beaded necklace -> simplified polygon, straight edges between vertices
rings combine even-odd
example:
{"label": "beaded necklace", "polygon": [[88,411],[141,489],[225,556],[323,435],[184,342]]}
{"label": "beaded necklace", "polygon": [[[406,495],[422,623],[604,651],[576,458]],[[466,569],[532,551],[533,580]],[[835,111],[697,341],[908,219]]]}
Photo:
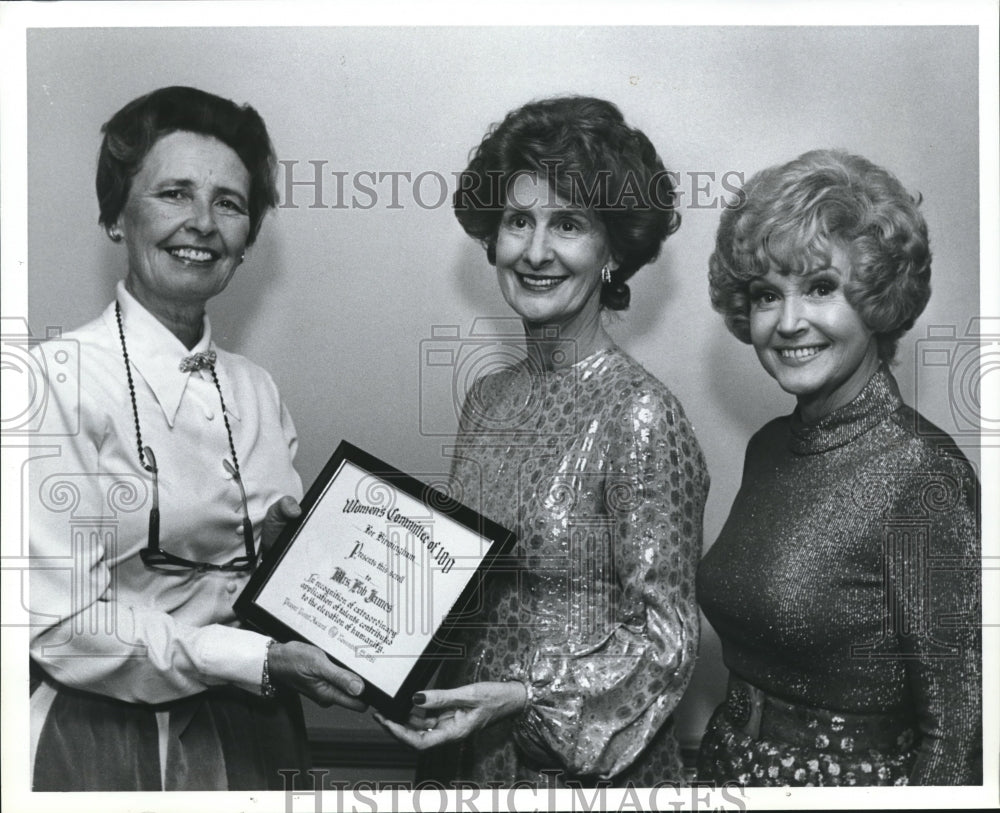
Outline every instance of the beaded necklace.
{"label": "beaded necklace", "polygon": [[[146,461],[142,439],[133,378],[131,372],[130,363],[123,326],[120,304],[116,301],[115,311],[118,330],[121,343],[131,403],[136,431],[138,452],[141,465],[148,471],[153,471],[155,467]],[[238,459],[235,448],[227,410],[213,361],[206,361],[206,366],[210,373],[219,397],[230,449],[237,478],[241,477]]]}

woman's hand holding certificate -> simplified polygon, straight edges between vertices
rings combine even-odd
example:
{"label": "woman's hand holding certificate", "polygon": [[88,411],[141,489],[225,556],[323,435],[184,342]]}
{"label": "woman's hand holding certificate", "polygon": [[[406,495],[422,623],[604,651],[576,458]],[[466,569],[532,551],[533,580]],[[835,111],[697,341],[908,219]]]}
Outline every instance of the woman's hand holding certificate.
{"label": "woman's hand holding certificate", "polygon": [[523,683],[516,681],[503,682],[479,682],[448,690],[428,690],[413,695],[415,709],[404,726],[375,713],[375,719],[400,740],[419,750],[424,750],[455,740],[460,740],[498,720],[522,712],[527,701],[527,692]]}

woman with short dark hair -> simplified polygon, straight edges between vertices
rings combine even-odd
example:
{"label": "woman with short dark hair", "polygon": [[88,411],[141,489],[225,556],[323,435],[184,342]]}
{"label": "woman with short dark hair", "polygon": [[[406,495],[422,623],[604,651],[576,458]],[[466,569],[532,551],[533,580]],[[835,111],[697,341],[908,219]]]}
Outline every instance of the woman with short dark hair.
{"label": "woman with short dark hair", "polygon": [[744,206],[724,211],[710,265],[710,298],[734,336],[753,346],[764,369],[798,401],[794,414],[771,421],[753,436],[747,449],[742,484],[720,536],[698,570],[698,601],[720,638],[730,676],[727,699],[714,713],[701,746],[698,780],[776,786],[977,784],[982,782],[979,493],[976,475],[951,438],[903,403],[889,367],[900,337],[921,313],[930,296],[930,254],[926,225],[915,200],[890,173],[857,155],[821,149],[755,175],[743,189]]}
{"label": "woman with short dark hair", "polygon": [[34,561],[60,564],[30,570],[32,770],[34,790],[282,790],[310,767],[298,691],[319,702],[361,709],[359,677],[333,666],[322,650],[299,643],[281,644],[239,626],[231,608],[265,547],[286,519],[297,514],[301,483],[291,463],[298,443],[293,424],[270,375],[250,361],[214,345],[205,303],[227,287],[275,200],[273,149],[263,121],[252,108],[188,87],[165,87],[132,101],[105,124],[97,176],[100,220],[110,238],[127,249],[127,274],[102,317],[62,338],[79,348],[79,365],[50,365],[74,375],[48,389],[59,454],[33,460],[29,543]]}
{"label": "woman with short dark hair", "polygon": [[684,778],[671,718],[692,671],[700,632],[692,587],[708,480],[703,456],[679,402],[666,387],[614,344],[603,327],[602,310],[628,307],[630,276],[657,257],[662,241],[679,226],[672,183],[647,136],[627,124],[613,103],[588,97],[562,97],[531,103],[510,113],[487,133],[461,177],[454,201],[456,214],[467,233],[483,242],[505,300],[523,321],[527,353],[524,360],[477,379],[464,402],[452,473],[454,496],[518,534],[514,557],[485,579],[481,613],[466,624],[461,656],[447,665],[438,689],[418,693],[408,727],[382,721],[401,740],[421,749],[451,744],[429,754],[419,775],[445,781],[562,786],[572,782],[647,785]]}
{"label": "woman with short dark hair", "polygon": [[157,90],[133,100],[120,109],[102,128],[103,137],[99,154],[96,178],[96,188],[100,211],[99,223],[109,229],[116,223],[128,200],[133,178],[139,171],[148,153],[159,139],[174,132],[188,132],[215,139],[235,152],[249,175],[249,188],[246,201],[249,230],[246,242],[248,247],[256,241],[264,215],[277,204],[277,190],[275,186],[276,158],[264,121],[251,105],[239,106],[218,96],[190,87],[174,86]]}
{"label": "woman with short dark hair", "polygon": [[485,135],[459,179],[454,201],[455,215],[467,233],[484,244],[490,264],[495,264],[496,243],[512,180],[519,174],[535,174],[547,178],[547,188],[576,207],[592,210],[605,228],[615,267],[600,289],[600,305],[614,311],[628,308],[631,294],[626,282],[642,267],[656,260],[665,239],[679,228],[680,221],[673,182],[651,142],[642,131],[628,126],[615,106],[601,99],[569,96],[530,103],[511,112]]}

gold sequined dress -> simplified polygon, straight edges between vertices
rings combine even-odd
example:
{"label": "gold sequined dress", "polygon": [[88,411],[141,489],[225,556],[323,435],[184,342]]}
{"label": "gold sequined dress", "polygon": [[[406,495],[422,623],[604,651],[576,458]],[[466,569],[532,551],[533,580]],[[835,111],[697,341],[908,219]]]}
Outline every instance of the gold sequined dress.
{"label": "gold sequined dress", "polygon": [[618,348],[610,348],[555,372],[540,372],[524,362],[478,380],[466,398],[452,472],[454,496],[512,530],[518,537],[516,551],[502,571],[492,574],[485,589],[482,613],[464,632],[465,656],[447,665],[440,686],[453,687],[479,681],[522,680],[530,689],[526,712],[490,726],[457,745],[438,749],[422,761],[421,778],[486,783],[532,782],[542,787],[607,780],[644,786],[681,779],[680,757],[670,718],[688,682],[698,649],[699,619],[694,599],[694,576],[702,542],[702,517],[709,481],[702,452],[680,405],[667,388]]}
{"label": "gold sequined dress", "polygon": [[[770,422],[752,438],[747,450],[742,485],[720,536],[698,570],[698,600],[722,642],[724,660],[737,682],[711,720],[701,748],[698,780],[763,785],[944,785],[981,783],[980,529],[977,478],[952,439],[901,402],[895,380],[883,366],[851,403],[808,425],[795,414]],[[746,732],[748,714],[737,690],[749,685],[769,695],[757,737]]]}

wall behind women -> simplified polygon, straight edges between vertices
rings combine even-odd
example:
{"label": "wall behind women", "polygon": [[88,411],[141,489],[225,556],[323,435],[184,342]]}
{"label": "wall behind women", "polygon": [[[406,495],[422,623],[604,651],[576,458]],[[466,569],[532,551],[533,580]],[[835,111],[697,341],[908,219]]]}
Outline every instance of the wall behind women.
{"label": "wall behind women", "polygon": [[[37,335],[48,326],[77,327],[104,309],[125,269],[125,253],[98,229],[94,177],[100,125],[128,100],[159,86],[187,83],[255,106],[265,118],[284,166],[280,181],[284,206],[266,220],[260,239],[226,291],[208,306],[217,341],[268,368],[292,411],[300,434],[299,470],[308,485],[342,437],[423,478],[441,480],[449,467],[443,451],[455,429],[457,401],[490,352],[485,334],[511,327],[475,321],[480,317],[509,315],[483,251],[459,229],[445,198],[488,125],[527,100],[563,92],[596,95],[618,103],[630,123],[644,129],[681,182],[683,224],[656,262],[634,277],[631,309],[609,323],[619,343],[679,395],[704,447],[713,482],[704,524],[706,548],[719,531],[738,487],[745,443],[758,426],[795,405],[761,369],[752,350],[730,336],[708,302],[706,272],[727,184],[815,147],[845,147],[893,170],[909,189],[922,193],[934,251],[934,292],[929,307],[900,348],[897,372],[905,398],[946,429],[958,432],[948,369],[918,364],[918,340],[942,324],[960,338],[979,307],[977,32],[971,28],[667,28],[388,28],[33,29],[28,36],[29,322]],[[681,734],[694,741],[723,691],[724,675],[717,640],[706,624],[700,663],[681,711]],[[928,343],[960,360],[968,349],[946,332]],[[314,725],[351,725],[350,715],[312,710]],[[428,350],[455,348],[455,366],[428,366]],[[971,378],[960,385],[958,397],[970,397]]]}

